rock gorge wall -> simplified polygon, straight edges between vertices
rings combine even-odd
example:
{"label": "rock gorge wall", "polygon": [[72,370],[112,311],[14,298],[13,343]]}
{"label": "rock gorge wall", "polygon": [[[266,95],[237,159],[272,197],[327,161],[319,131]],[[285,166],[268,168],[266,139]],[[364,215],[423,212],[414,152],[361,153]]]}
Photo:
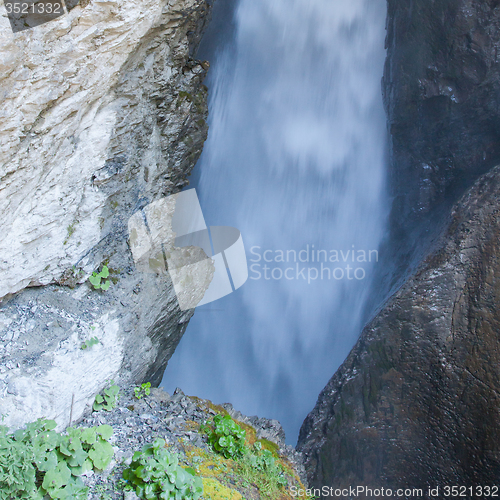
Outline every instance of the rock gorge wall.
{"label": "rock gorge wall", "polygon": [[[191,58],[211,12],[207,0],[142,0],[135,2],[90,0],[74,7],[68,14],[36,28],[12,34],[3,4],[0,9],[0,277],[0,411],[7,426],[15,427],[41,416],[57,419],[60,426],[79,418],[109,378],[123,383],[147,380],[158,383],[168,360],[184,332],[192,311],[181,313],[168,275],[146,274],[136,271],[128,244],[127,220],[153,200],[180,191],[201,152],[207,132],[206,88],[202,83],[209,65]],[[86,279],[104,263],[110,268],[112,284],[107,292],[93,290]],[[96,335],[101,343],[88,350],[79,349],[84,341]]]}
{"label": "rock gorge wall", "polygon": [[384,292],[401,284],[400,277],[408,277],[408,269],[413,270],[428,250],[429,246],[442,229],[442,223],[455,203],[478,177],[500,162],[500,116],[498,100],[500,85],[500,36],[500,9],[498,0],[444,0],[437,2],[430,0],[388,0],[387,33],[386,40],[387,56],[382,84],[383,97],[388,119],[390,158],[388,187],[393,203],[390,219],[391,236],[385,247],[381,249],[381,257],[387,257],[383,267],[392,273],[392,281]]}
{"label": "rock gorge wall", "polygon": [[500,125],[499,92],[500,2],[467,0],[434,2],[430,0],[388,0],[387,28],[388,53],[382,86],[388,117],[391,153],[388,185],[393,198],[390,224],[391,234],[381,254],[394,265],[385,288],[397,291],[366,327],[352,353],[326,386],[300,432],[298,449],[305,453],[310,484],[317,486],[425,487],[449,484],[474,485],[494,484],[500,473],[499,333],[499,203]]}

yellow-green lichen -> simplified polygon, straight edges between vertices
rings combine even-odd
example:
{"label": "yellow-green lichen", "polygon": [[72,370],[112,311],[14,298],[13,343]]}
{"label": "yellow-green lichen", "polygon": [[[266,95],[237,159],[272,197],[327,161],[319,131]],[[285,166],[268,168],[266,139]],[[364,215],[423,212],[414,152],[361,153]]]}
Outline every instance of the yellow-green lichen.
{"label": "yellow-green lichen", "polygon": [[[284,457],[279,454],[279,446],[275,443],[266,439],[258,439],[256,430],[253,426],[233,419],[246,433],[246,451],[243,457],[235,459],[227,459],[210,449],[199,448],[189,444],[183,443],[186,460],[202,479],[205,486],[204,500],[244,499],[261,500],[289,500],[293,499],[290,488],[294,484],[298,489],[305,490],[292,464]],[[209,401],[194,397],[189,397],[197,406],[207,414],[207,425],[201,426],[191,421],[186,422],[185,429],[202,432],[206,435],[210,431],[213,414],[228,415],[227,411],[221,406],[213,404]],[[265,466],[256,466],[251,457],[256,452],[255,443],[260,443],[263,451],[268,450],[275,459],[275,465]]]}
{"label": "yellow-green lichen", "polygon": [[202,478],[204,491],[203,498],[207,500],[242,500],[243,498],[241,494],[237,491],[226,486],[217,480],[213,478]]}

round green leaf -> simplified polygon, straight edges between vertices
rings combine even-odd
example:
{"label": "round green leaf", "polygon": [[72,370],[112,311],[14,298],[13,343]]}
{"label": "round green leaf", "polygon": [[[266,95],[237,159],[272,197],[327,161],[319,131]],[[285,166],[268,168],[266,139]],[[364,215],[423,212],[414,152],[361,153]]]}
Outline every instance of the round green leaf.
{"label": "round green leaf", "polygon": [[113,428],[109,425],[101,425],[97,427],[96,431],[103,439],[108,440],[110,439],[113,434]]}
{"label": "round green leaf", "polygon": [[105,469],[111,460],[113,456],[114,452],[111,444],[105,441],[101,441],[94,444],[88,454],[93,463],[96,468],[101,470]]}

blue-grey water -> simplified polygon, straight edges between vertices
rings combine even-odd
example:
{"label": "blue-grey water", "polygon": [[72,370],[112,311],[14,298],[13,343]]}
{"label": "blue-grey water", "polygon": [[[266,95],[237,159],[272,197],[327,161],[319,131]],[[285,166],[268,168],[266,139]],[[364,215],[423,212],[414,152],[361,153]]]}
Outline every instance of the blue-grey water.
{"label": "blue-grey water", "polygon": [[162,385],[171,392],[178,385],[188,394],[206,397],[218,403],[229,402],[244,413],[278,419],[284,425],[288,443],[295,443],[301,423],[315,403],[317,396],[354,345],[365,320],[365,307],[386,222],[387,207],[385,185],[386,122],[382,104],[380,80],[383,72],[386,0],[219,0],[214,12],[214,20],[201,49],[211,58],[209,85],[210,132],[191,187],[196,186],[208,225],[231,225],[241,230],[249,262],[249,281],[236,292],[216,302],[198,308],[165,373]]}

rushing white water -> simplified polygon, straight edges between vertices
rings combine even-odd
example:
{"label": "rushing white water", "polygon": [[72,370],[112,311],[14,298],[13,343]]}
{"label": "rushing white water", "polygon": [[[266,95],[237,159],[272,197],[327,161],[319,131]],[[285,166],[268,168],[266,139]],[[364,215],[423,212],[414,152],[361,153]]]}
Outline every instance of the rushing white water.
{"label": "rushing white water", "polygon": [[[210,132],[200,164],[200,177],[197,187],[208,224],[229,225],[241,230],[252,270],[248,282],[235,293],[215,303],[198,309],[165,374],[163,384],[169,391],[178,385],[187,393],[210,398],[217,402],[229,401],[242,412],[279,419],[285,427],[288,442],[294,442],[303,419],[313,407],[318,394],[352,348],[362,328],[364,308],[376,262],[351,263],[351,268],[363,267],[365,279],[327,279],[327,273],[308,284],[295,267],[320,269],[320,263],[270,262],[266,280],[262,260],[255,264],[256,254],[277,257],[275,250],[317,249],[352,251],[377,249],[384,232],[386,213],[384,186],[385,174],[386,122],[382,104],[380,85],[384,59],[385,0],[239,0],[235,13],[234,39],[227,40],[212,63],[210,82]],[[288,278],[276,279],[281,271],[269,272],[276,267],[283,271],[289,266]],[[346,263],[325,263],[331,270]]]}

